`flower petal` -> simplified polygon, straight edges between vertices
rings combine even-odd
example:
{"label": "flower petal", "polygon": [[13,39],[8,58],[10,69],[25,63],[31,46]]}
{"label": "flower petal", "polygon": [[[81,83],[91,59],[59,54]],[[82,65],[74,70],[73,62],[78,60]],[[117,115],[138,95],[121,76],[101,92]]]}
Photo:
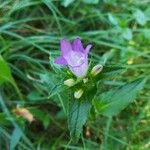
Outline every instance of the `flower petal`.
{"label": "flower petal", "polygon": [[86,55],[84,53],[75,51],[69,51],[71,52],[67,53],[67,55],[63,56],[67,62],[69,66],[76,67],[74,66],[79,66],[85,62]]}
{"label": "flower petal", "polygon": [[67,55],[68,52],[72,50],[72,45],[71,47],[70,41],[69,43],[66,39],[62,39],[60,44],[61,46],[62,55],[64,56]]}
{"label": "flower petal", "polygon": [[88,44],[85,49],[85,52],[88,53],[89,53],[90,50],[92,46],[91,44]]}
{"label": "flower petal", "polygon": [[67,65],[67,62],[64,57],[60,56],[61,57],[56,58],[54,62],[54,63],[63,65]]}
{"label": "flower petal", "polygon": [[82,78],[82,77],[86,76],[88,69],[88,64],[87,59],[84,63],[79,66],[75,67],[77,66],[73,67],[69,66],[69,67],[73,74],[77,76],[78,77]]}
{"label": "flower petal", "polygon": [[80,38],[78,38],[74,40],[72,44],[72,49],[75,51],[79,51],[77,52],[81,51],[79,52],[84,52],[84,49],[81,41]]}

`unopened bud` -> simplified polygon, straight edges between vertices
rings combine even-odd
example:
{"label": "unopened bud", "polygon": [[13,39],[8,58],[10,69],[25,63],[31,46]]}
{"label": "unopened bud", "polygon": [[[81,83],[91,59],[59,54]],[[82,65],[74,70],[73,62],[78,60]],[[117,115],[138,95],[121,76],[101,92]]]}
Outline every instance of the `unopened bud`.
{"label": "unopened bud", "polygon": [[69,86],[67,87],[71,87],[75,84],[75,80],[70,78],[71,79],[68,79],[64,81],[64,85]]}
{"label": "unopened bud", "polygon": [[92,68],[91,74],[94,76],[95,76],[101,72],[103,68],[103,66],[99,64],[97,65]]}
{"label": "unopened bud", "polygon": [[88,78],[84,78],[83,81],[85,83],[89,82],[88,81]]}
{"label": "unopened bud", "polygon": [[129,45],[135,45],[136,43],[132,40],[130,40],[129,43]]}
{"label": "unopened bud", "polygon": [[78,99],[83,95],[83,91],[84,90],[80,89],[76,91],[75,90],[74,96],[77,100]]}
{"label": "unopened bud", "polygon": [[133,58],[130,58],[127,62],[128,66],[129,65],[133,64]]}

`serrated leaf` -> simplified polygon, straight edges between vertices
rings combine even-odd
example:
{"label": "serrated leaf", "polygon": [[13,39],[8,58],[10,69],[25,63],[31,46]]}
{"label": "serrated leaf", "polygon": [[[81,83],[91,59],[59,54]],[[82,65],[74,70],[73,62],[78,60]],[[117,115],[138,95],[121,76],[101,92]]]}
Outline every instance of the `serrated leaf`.
{"label": "serrated leaf", "polygon": [[69,117],[69,126],[70,134],[74,141],[77,141],[82,131],[82,128],[85,123],[87,119],[88,115],[89,112],[91,107],[90,103],[86,102],[88,101],[83,101],[75,100],[72,106]]}
{"label": "serrated leaf", "polygon": [[13,132],[11,136],[10,143],[10,150],[14,150],[19,141],[23,135],[22,136],[22,131],[20,130],[21,129],[16,127]]}
{"label": "serrated leaf", "polygon": [[66,90],[69,87],[64,86],[64,77],[60,75],[59,78],[57,75],[50,73],[49,74],[47,73],[45,74],[41,74],[40,76],[42,83],[44,89],[48,92],[49,96],[49,98],[53,97],[53,99],[57,104],[58,102],[58,105],[62,106],[63,109],[66,115],[68,112],[68,97],[67,93],[68,94]]}
{"label": "serrated leaf", "polygon": [[144,86],[146,79],[139,79],[120,87],[114,90],[112,90],[108,92],[104,93],[93,103],[97,112],[101,113],[107,116],[111,116],[116,115],[122,110],[129,104],[133,102],[135,100],[136,96],[136,95]]}
{"label": "serrated leaf", "polygon": [[55,75],[51,73],[52,74],[45,73],[47,74],[40,74],[40,76],[42,83],[48,92],[50,96],[50,97],[54,95],[59,93],[61,90],[62,89],[61,86],[63,82],[63,79],[59,80],[61,79],[59,78]]}
{"label": "serrated leaf", "polygon": [[75,142],[77,142],[83,129],[83,125],[84,125],[88,117],[89,112],[91,107],[91,103],[93,98],[94,97],[97,90],[96,87],[91,88],[93,89],[88,90],[86,94],[80,99],[74,99],[73,98],[72,103],[70,107],[70,110],[68,120],[68,124],[70,132],[70,134],[72,138]]}
{"label": "serrated leaf", "polygon": [[145,24],[147,21],[147,19],[144,13],[144,12],[139,9],[137,9],[134,14],[134,16],[138,24],[143,25],[141,26],[145,25]]}

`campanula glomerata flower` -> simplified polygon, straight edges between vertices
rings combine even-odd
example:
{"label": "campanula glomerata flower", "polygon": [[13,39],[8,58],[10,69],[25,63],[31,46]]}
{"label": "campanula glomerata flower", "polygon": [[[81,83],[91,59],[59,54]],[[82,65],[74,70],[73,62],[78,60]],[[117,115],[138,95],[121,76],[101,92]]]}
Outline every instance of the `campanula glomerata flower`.
{"label": "campanula glomerata flower", "polygon": [[56,57],[55,63],[58,64],[63,65],[67,65],[73,74],[78,77],[81,78],[86,76],[88,69],[88,56],[89,50],[90,50],[92,45],[90,44],[87,45],[85,49],[84,49],[81,41],[80,38],[76,38],[73,42],[72,44],[68,41],[66,39],[62,39],[60,43],[61,49],[61,56],[57,58]]}

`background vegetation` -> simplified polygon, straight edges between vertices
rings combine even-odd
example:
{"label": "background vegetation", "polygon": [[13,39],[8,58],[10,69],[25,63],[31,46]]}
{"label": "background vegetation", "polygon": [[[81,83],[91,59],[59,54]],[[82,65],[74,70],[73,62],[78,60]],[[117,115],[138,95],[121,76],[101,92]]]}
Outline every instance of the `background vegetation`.
{"label": "background vegetation", "polygon": [[[150,75],[150,53],[149,49],[150,41],[150,0],[69,0],[12,0],[0,0],[0,150],[14,149],[23,150],[53,150],[57,149],[86,150],[96,149],[115,150],[146,150],[150,149],[150,83],[149,79]],[[85,43],[92,43],[93,47],[91,53],[91,59],[97,63],[105,62],[108,64],[113,64],[125,68],[124,72],[114,77],[118,81],[106,81],[106,85],[117,86],[140,77],[147,77],[148,79],[143,90],[138,96],[135,102],[117,116],[110,118],[99,115],[96,120],[92,120],[88,121],[84,128],[84,133],[78,144],[73,144],[70,140],[67,124],[66,117],[63,112],[63,108],[61,94],[58,99],[52,99],[48,96],[51,94],[47,87],[52,85],[53,78],[48,79],[47,74],[51,73],[54,69],[53,60],[59,53],[59,42],[61,38],[65,37],[70,40],[72,40],[79,35]],[[17,115],[17,107],[22,108],[26,108],[25,113],[19,117]],[[29,122],[32,117],[30,113],[32,113],[36,120]]]}

